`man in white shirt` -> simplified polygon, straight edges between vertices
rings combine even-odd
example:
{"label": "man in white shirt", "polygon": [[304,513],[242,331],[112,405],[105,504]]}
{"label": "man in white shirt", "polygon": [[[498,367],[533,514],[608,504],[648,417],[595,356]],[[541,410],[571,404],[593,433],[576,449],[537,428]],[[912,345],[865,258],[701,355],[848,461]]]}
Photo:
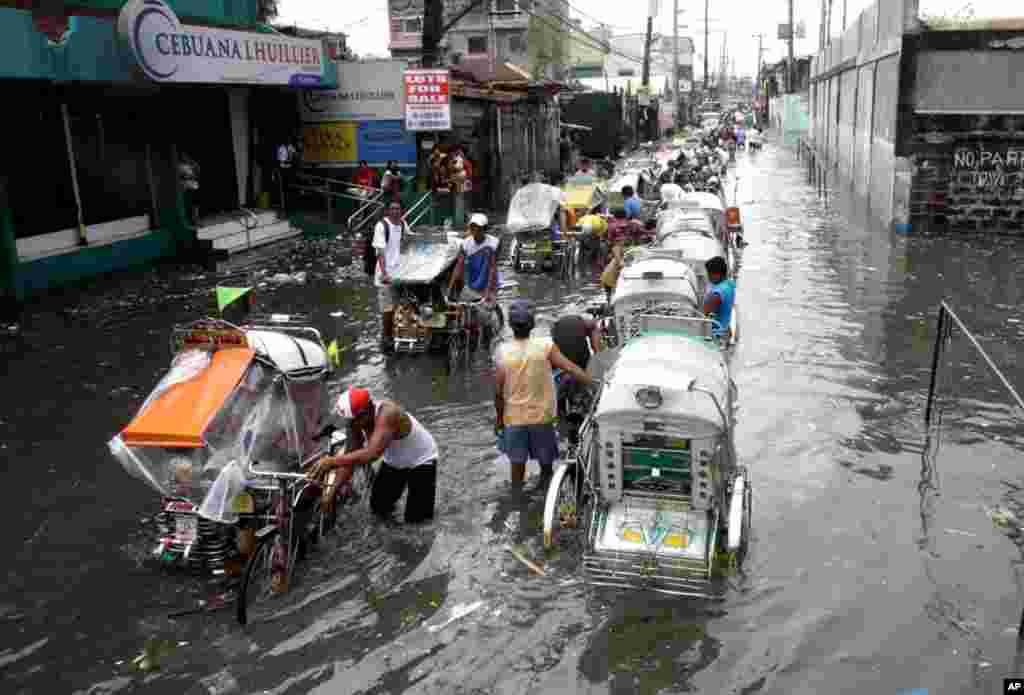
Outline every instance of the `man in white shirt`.
{"label": "man in white shirt", "polygon": [[393,348],[393,327],[395,303],[394,295],[391,285],[392,279],[391,275],[396,270],[400,260],[401,240],[405,225],[402,219],[402,209],[400,203],[392,202],[389,206],[387,215],[375,227],[372,245],[376,252],[376,266],[374,283],[377,290],[379,307],[382,317],[382,344],[386,351]]}

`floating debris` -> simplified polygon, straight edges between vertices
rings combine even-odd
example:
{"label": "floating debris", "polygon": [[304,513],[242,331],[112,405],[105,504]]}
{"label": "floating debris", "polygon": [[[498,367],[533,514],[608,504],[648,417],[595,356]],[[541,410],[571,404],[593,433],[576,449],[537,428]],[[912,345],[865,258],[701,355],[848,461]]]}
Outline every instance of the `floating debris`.
{"label": "floating debris", "polygon": [[548,576],[544,570],[529,559],[524,556],[521,552],[509,545],[505,545],[505,549],[513,555],[517,559],[538,575],[543,576]]}
{"label": "floating debris", "polygon": [[1012,511],[999,507],[995,507],[987,510],[989,516],[995,525],[1004,528],[1018,524],[1017,518]]}
{"label": "floating debris", "polygon": [[479,600],[469,604],[462,604],[454,606],[449,617],[445,622],[439,625],[429,627],[428,631],[433,633],[442,630],[452,623],[474,612],[484,605],[484,600]]}
{"label": "floating debris", "polygon": [[147,672],[160,669],[160,661],[173,651],[173,645],[169,640],[151,639],[145,644],[142,652],[132,660],[131,664],[140,671]]}

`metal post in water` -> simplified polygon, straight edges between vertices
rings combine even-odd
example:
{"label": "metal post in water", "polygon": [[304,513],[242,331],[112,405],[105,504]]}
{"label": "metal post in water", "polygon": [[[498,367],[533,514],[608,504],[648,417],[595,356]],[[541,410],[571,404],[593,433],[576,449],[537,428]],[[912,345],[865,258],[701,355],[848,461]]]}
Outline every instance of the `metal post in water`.
{"label": "metal post in water", "polygon": [[926,403],[925,421],[926,425],[930,425],[932,408],[935,392],[939,362],[940,358],[946,319],[944,305],[940,305],[937,323],[937,334],[934,348],[928,395]]}

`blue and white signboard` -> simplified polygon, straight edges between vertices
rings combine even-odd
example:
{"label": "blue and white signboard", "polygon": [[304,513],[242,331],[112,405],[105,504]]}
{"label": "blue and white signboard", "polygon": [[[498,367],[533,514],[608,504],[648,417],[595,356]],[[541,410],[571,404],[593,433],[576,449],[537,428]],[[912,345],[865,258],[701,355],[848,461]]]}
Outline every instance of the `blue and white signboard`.
{"label": "blue and white signboard", "polygon": [[395,160],[401,165],[415,165],[417,152],[414,134],[406,131],[403,119],[393,121],[359,121],[357,131],[357,151],[359,160],[365,160],[371,165],[382,165],[391,160]]}

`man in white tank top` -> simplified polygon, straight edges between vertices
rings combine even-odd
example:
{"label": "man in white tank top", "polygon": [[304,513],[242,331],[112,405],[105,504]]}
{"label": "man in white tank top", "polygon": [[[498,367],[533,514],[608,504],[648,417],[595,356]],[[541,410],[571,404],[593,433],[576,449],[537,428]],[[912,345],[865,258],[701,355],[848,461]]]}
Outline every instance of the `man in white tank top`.
{"label": "man in white tank top", "polygon": [[434,515],[438,448],[432,435],[410,414],[391,401],[373,402],[366,388],[350,388],[339,397],[334,409],[336,415],[350,422],[348,453],[322,458],[310,472],[310,477],[320,478],[333,469],[338,469],[338,484],[345,484],[352,476],[353,466],[370,464],[383,455],[384,460],[375,478],[371,495],[371,508],[378,517],[389,518],[403,492],[408,489],[405,511],[405,522],[416,523],[432,520]]}

